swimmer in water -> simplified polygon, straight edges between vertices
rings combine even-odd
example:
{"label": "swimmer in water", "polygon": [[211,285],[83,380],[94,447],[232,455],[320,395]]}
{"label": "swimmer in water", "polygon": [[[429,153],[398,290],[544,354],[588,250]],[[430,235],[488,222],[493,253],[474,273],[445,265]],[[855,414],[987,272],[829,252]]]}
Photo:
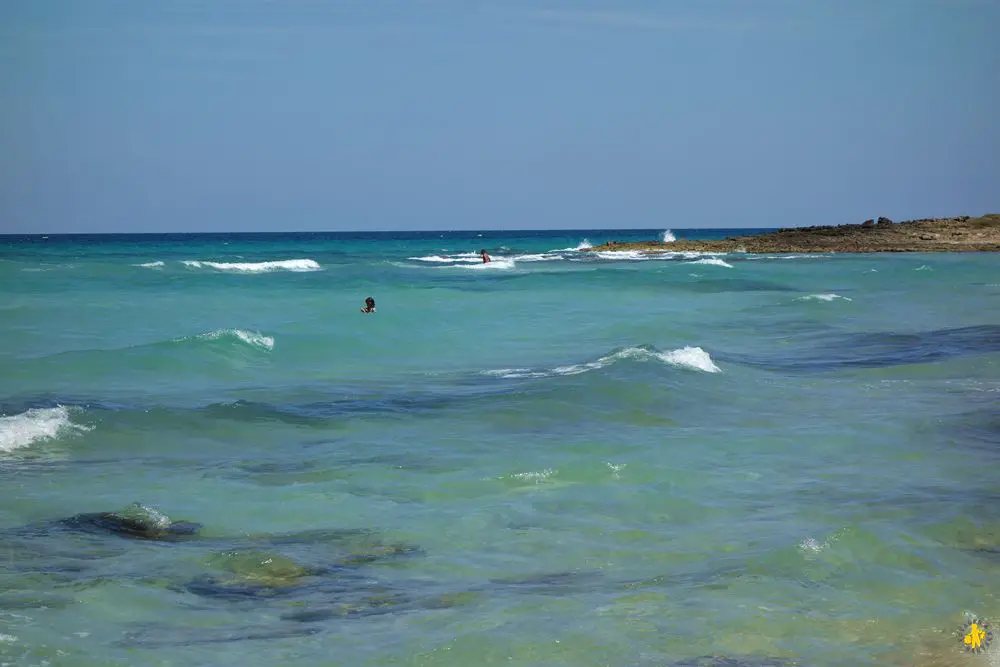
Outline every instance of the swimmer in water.
{"label": "swimmer in water", "polygon": [[371,297],[367,297],[365,300],[365,306],[361,310],[362,313],[376,313],[375,300]]}
{"label": "swimmer in water", "polygon": [[487,263],[491,261],[491,259],[487,253],[486,249],[481,249],[480,254],[482,258],[483,263]]}

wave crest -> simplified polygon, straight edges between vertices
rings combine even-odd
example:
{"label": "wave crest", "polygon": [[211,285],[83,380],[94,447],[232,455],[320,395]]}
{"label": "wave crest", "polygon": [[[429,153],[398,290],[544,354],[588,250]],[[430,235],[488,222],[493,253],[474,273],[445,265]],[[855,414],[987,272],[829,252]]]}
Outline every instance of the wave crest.
{"label": "wave crest", "polygon": [[278,271],[307,272],[323,270],[321,265],[312,259],[304,258],[302,259],[294,259],[260,262],[217,262],[197,260],[183,260],[182,263],[189,268],[209,268],[225,272],[248,273],[262,273]]}
{"label": "wave crest", "polygon": [[798,297],[794,300],[811,301],[818,301],[831,302],[837,299],[841,299],[847,301],[852,301],[851,298],[842,296],[834,293],[827,293],[823,294],[814,294]]}
{"label": "wave crest", "polygon": [[0,453],[9,453],[41,441],[50,440],[71,432],[86,432],[92,428],[71,422],[69,409],[60,405],[52,408],[32,408],[23,413],[0,417]]}
{"label": "wave crest", "polygon": [[484,374],[503,378],[534,378],[575,375],[603,368],[622,360],[631,359],[641,361],[658,361],[674,367],[710,373],[718,373],[722,370],[717,366],[706,351],[699,347],[688,346],[664,352],[660,352],[649,346],[621,348],[592,362],[557,367],[550,369],[511,368],[485,371]]}
{"label": "wave crest", "polygon": [[[274,337],[265,335],[258,332],[254,332],[237,329],[222,329],[200,334],[192,338],[197,340],[208,341],[214,341],[227,339],[244,343],[253,347],[269,351],[273,349],[275,341]],[[191,337],[186,337],[177,340],[179,341],[190,340]]]}
{"label": "wave crest", "polygon": [[733,266],[723,260],[716,257],[708,257],[692,261],[686,263],[691,264],[695,264],[712,265],[725,267],[729,268],[733,268]]}

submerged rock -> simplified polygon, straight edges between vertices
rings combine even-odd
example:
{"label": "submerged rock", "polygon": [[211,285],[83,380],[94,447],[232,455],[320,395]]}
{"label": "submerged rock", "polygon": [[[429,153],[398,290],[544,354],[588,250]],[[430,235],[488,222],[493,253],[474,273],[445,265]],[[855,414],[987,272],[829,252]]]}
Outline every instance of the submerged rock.
{"label": "submerged rock", "polygon": [[202,596],[226,599],[242,599],[258,597],[269,597],[292,591],[294,588],[306,585],[312,577],[319,575],[321,571],[301,564],[287,556],[258,550],[232,551],[216,554],[209,559],[209,566],[219,572],[200,576],[182,587],[189,592]]}
{"label": "submerged rock", "polygon": [[146,540],[175,541],[197,536],[201,528],[201,524],[183,521],[174,522],[166,515],[153,508],[135,503],[124,510],[116,512],[82,513],[56,522],[62,526],[71,530],[94,533],[105,533],[127,538]]}

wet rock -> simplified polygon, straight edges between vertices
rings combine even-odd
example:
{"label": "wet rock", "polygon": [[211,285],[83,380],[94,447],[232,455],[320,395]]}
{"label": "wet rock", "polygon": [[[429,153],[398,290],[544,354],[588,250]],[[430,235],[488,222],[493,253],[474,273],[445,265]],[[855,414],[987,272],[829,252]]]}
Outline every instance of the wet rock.
{"label": "wet rock", "polygon": [[250,598],[273,597],[293,593],[296,588],[304,587],[321,574],[321,570],[300,563],[285,555],[259,550],[218,552],[209,558],[208,567],[214,571],[198,577],[182,586],[183,590],[200,596],[220,599],[239,600]]}
{"label": "wet rock", "polygon": [[183,521],[173,522],[164,514],[150,507],[136,503],[120,512],[104,512],[79,514],[56,522],[65,528],[82,532],[109,534],[132,539],[166,541],[177,541],[197,536],[201,528],[201,524]]}
{"label": "wet rock", "polygon": [[252,583],[278,588],[296,585],[304,578],[318,574],[317,570],[300,564],[287,556],[261,551],[234,551],[215,555],[211,560],[212,565],[224,572],[234,581]]}

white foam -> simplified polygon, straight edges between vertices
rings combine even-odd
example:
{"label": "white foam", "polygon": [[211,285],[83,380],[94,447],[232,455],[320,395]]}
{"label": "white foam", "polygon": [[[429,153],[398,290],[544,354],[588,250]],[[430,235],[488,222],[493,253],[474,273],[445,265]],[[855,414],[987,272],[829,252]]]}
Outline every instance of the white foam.
{"label": "white foam", "polygon": [[632,261],[653,259],[650,254],[632,250],[627,250],[625,251],[600,251],[595,253],[596,256],[602,259],[615,260],[628,260]]}
{"label": "white foam", "polygon": [[709,354],[699,347],[686,347],[664,352],[659,352],[637,347],[623,348],[592,362],[556,367],[549,370],[536,370],[524,368],[516,368],[484,371],[484,374],[504,378],[533,378],[557,376],[571,376],[606,367],[622,359],[657,360],[672,366],[711,373],[721,372],[720,368],[714,363]]}
{"label": "white foam", "polygon": [[848,297],[844,297],[834,293],[826,293],[824,294],[812,294],[796,298],[795,300],[815,300],[827,302],[831,302],[838,298],[846,301],[852,301],[852,299]]}
{"label": "white foam", "polygon": [[489,262],[484,263],[480,260],[477,264],[456,264],[449,267],[441,267],[444,268],[456,268],[478,270],[508,270],[516,268],[514,258],[494,258]]}
{"label": "white foam", "polygon": [[921,265],[920,267],[913,269],[916,271],[930,271],[932,270],[929,266],[925,265]]}
{"label": "white foam", "polygon": [[474,253],[459,253],[461,254],[447,255],[443,256],[439,255],[434,255],[418,257],[409,257],[410,260],[437,263],[482,263],[481,255]]}
{"label": "white foam", "polygon": [[516,262],[534,262],[555,261],[563,259],[561,255],[554,253],[543,253],[539,254],[533,254],[517,255],[512,259]]}
{"label": "white foam", "polygon": [[483,371],[483,374],[497,377],[508,378],[523,378],[544,377],[550,374],[543,371],[532,371],[531,369],[519,368],[513,368],[511,369],[500,369]]}
{"label": "white foam", "polygon": [[36,408],[16,415],[0,417],[0,452],[7,453],[29,446],[34,443],[55,438],[64,433],[87,431],[91,428],[71,423],[70,412],[66,407],[58,406],[53,408]]}
{"label": "white foam", "polygon": [[666,363],[677,366],[713,373],[721,372],[721,370],[713,361],[708,353],[699,347],[686,347],[656,355]]}
{"label": "white foam", "polygon": [[275,340],[273,337],[264,335],[258,332],[252,332],[239,329],[225,329],[199,334],[196,338],[202,340],[217,340],[229,337],[235,338],[251,346],[270,351],[274,346]]}
{"label": "white foam", "polygon": [[686,263],[693,264],[699,264],[720,266],[729,268],[733,268],[733,266],[723,260],[716,257],[707,257],[705,258],[697,259],[697,260],[688,262]]}
{"label": "white foam", "polygon": [[166,264],[162,261],[154,261],[152,262],[143,263],[137,264],[133,264],[132,266],[147,268],[161,268]]}
{"label": "white foam", "polygon": [[667,229],[662,234],[661,240],[665,243],[668,243],[676,241],[676,237],[671,230]]}
{"label": "white foam", "polygon": [[216,262],[196,260],[182,260],[183,265],[193,268],[210,268],[221,271],[244,273],[261,273],[277,271],[306,272],[322,270],[320,266],[315,260],[307,259],[294,259],[264,262]]}
{"label": "white foam", "polygon": [[[4,634],[0,634],[0,643],[13,643],[17,642],[18,638],[16,636]],[[8,664],[7,662],[3,664]]]}

